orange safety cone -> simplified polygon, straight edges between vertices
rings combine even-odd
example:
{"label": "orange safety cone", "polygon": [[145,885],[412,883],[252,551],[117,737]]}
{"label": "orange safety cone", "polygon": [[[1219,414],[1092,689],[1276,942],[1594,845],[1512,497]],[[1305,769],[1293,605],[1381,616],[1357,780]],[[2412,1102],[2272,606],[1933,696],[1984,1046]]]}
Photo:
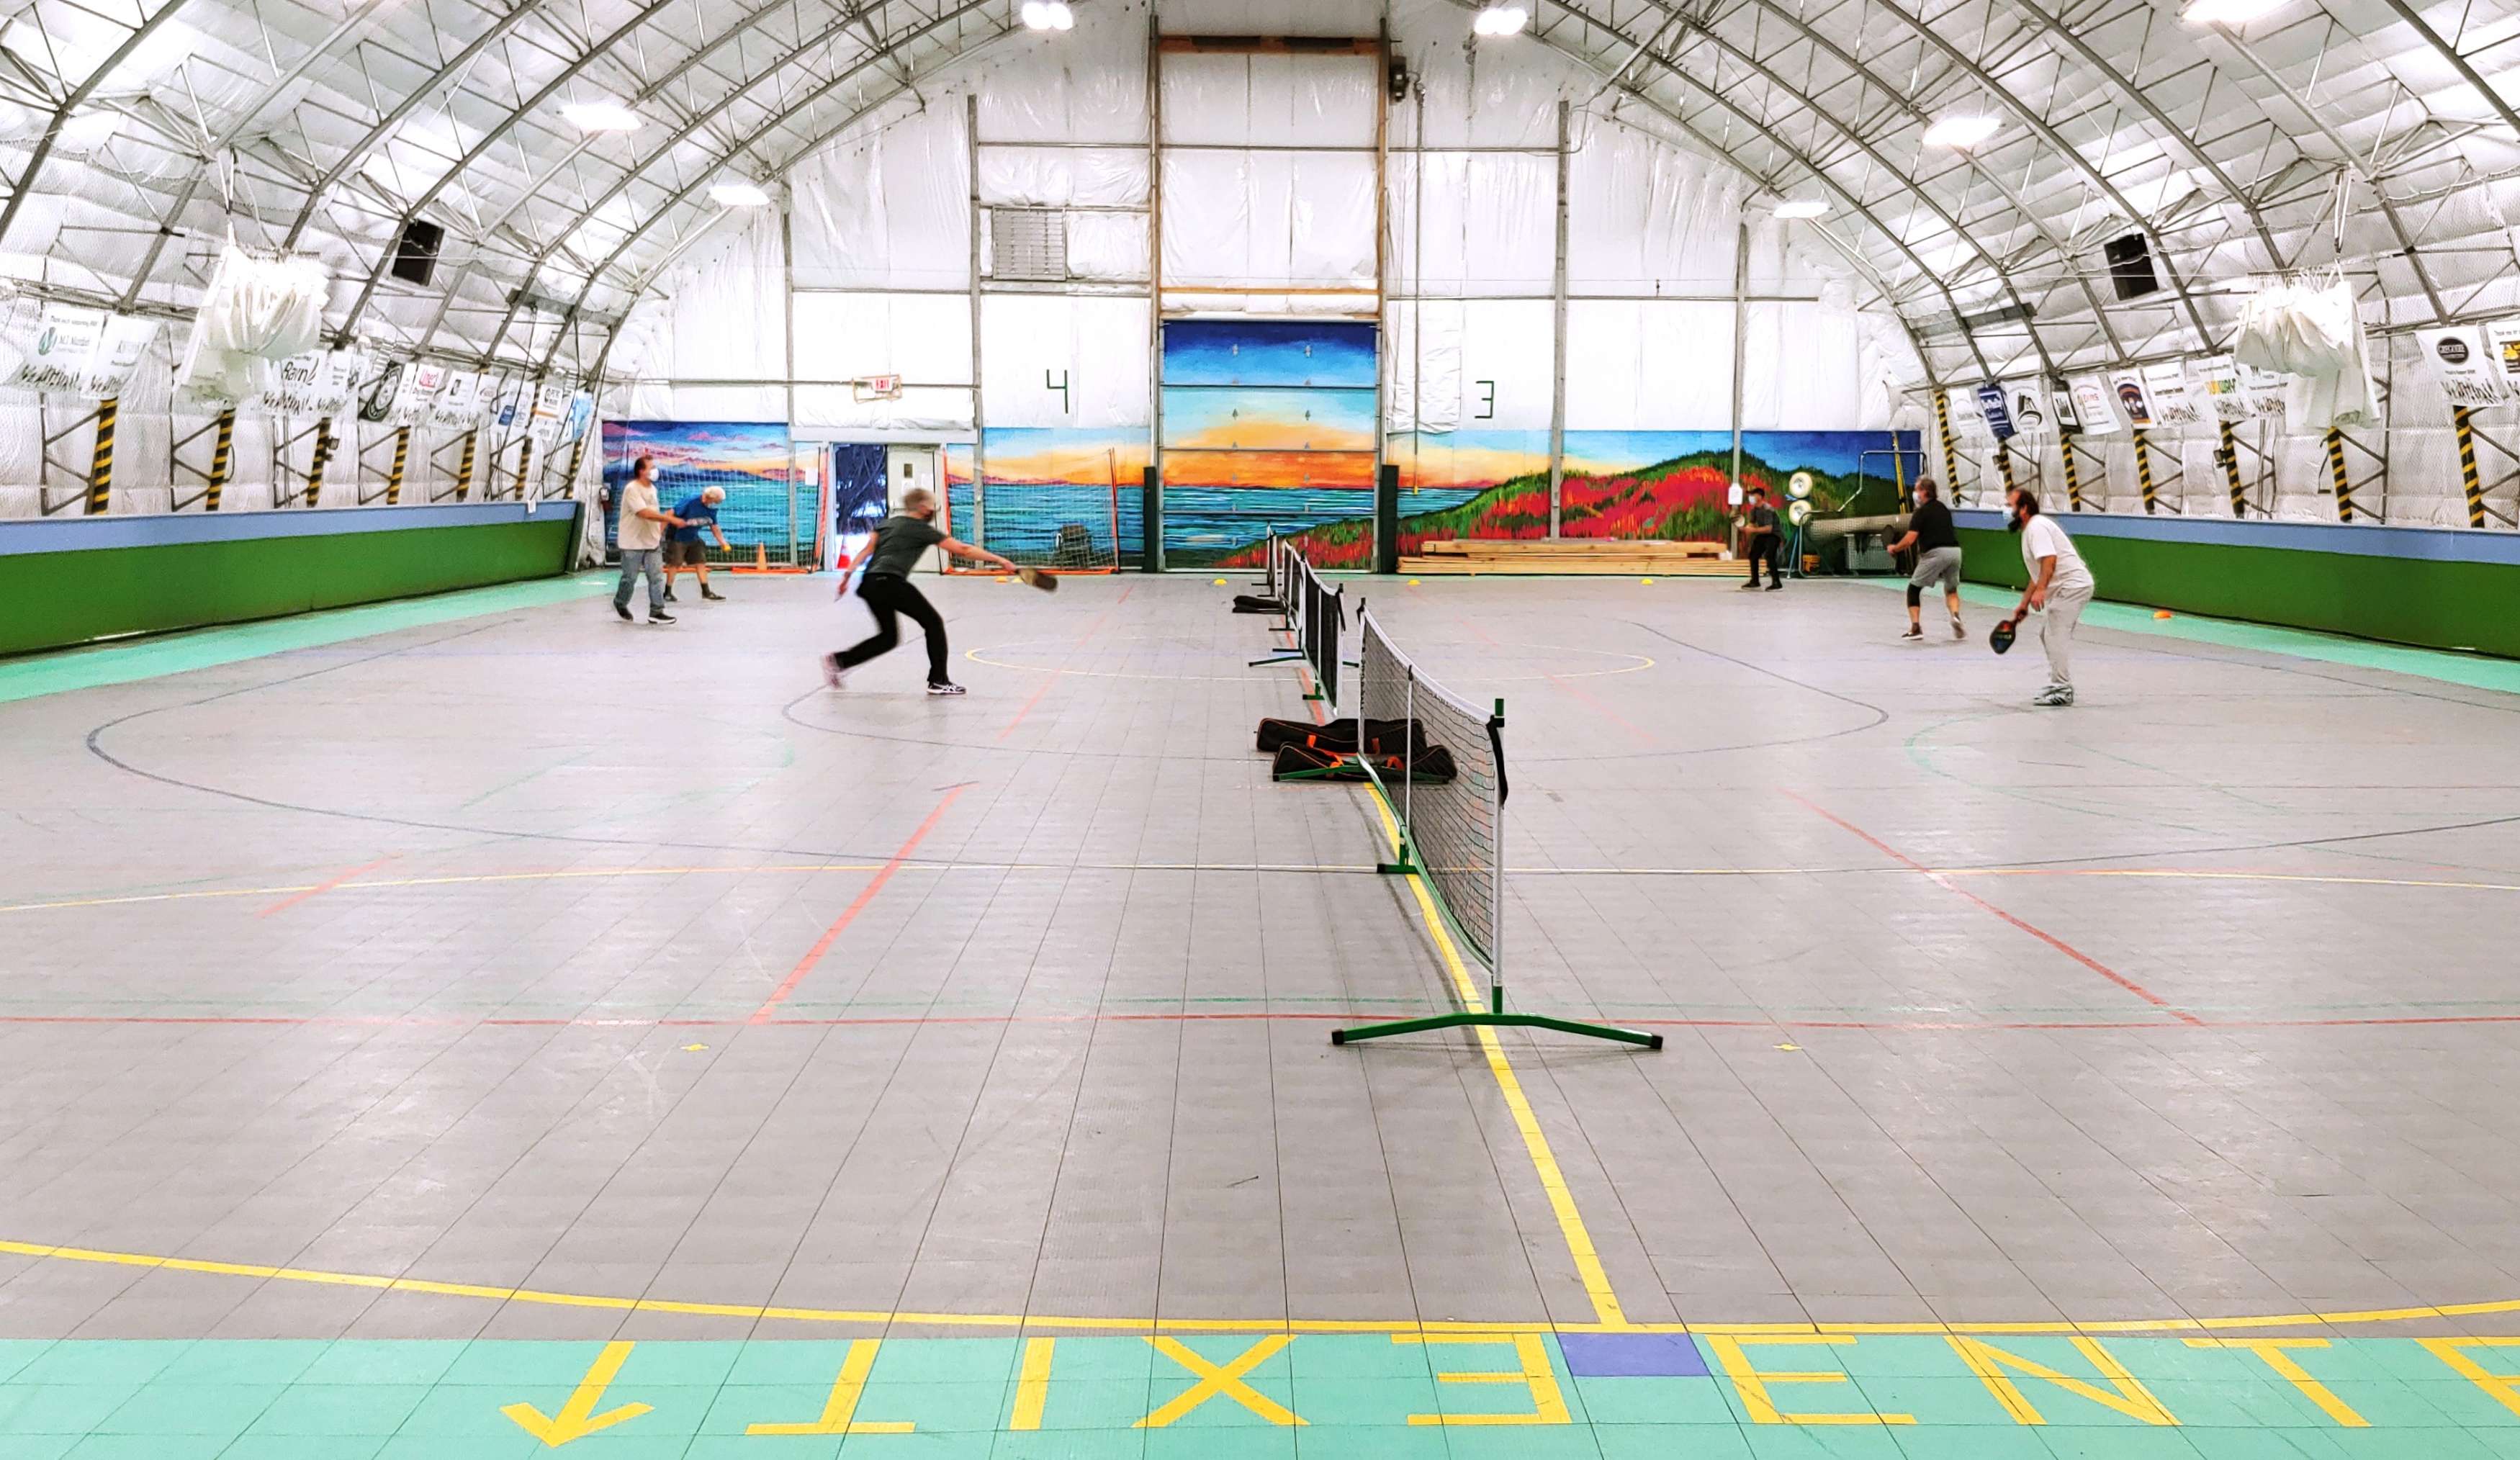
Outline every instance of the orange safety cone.
{"label": "orange safety cone", "polygon": [[766,573],[769,567],[766,553],[766,545],[756,542],[756,559],[752,569],[756,572]]}

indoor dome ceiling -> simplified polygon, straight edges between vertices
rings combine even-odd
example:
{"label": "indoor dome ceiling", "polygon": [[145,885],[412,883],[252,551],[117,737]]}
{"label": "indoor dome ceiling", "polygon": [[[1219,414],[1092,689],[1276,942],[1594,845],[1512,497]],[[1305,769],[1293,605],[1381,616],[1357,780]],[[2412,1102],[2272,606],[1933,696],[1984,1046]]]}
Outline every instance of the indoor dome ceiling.
{"label": "indoor dome ceiling", "polygon": [[[2520,56],[2520,5],[2291,0],[2237,27],[2198,24],[2144,0],[2024,0],[1653,3],[1549,0],[1526,34],[1491,47],[1549,46],[1598,76],[1600,107],[1656,111],[1781,199],[1826,207],[1816,227],[1898,308],[1936,378],[1988,378],[2037,368],[2160,358],[2227,345],[2237,314],[2232,282],[2255,272],[2344,259],[2401,326],[2484,317],[2520,306],[2506,202],[2520,159],[2520,116],[2494,85]],[[647,284],[724,214],[712,187],[766,179],[887,103],[1021,29],[1012,1],[604,0],[493,6],[465,0],[368,0],[327,5],[174,0],[154,7],[35,0],[0,27],[0,146],[13,186],[0,214],[0,268],[68,295],[143,308],[189,308],[220,238],[319,249],[338,277],[329,325],[394,349],[583,370]],[[1301,31],[1371,32],[1377,7],[1282,0],[1247,23]],[[2146,236],[2164,288],[2133,302],[2115,299],[2100,250],[2130,232]],[[444,263],[428,288],[386,275],[393,242],[413,218],[445,227]],[[611,101],[638,113],[636,131],[582,131],[562,109]],[[1926,141],[1929,126],[1974,117],[1994,127],[1966,150]],[[1456,39],[1422,35],[1423,11],[1396,36],[1401,52]]]}

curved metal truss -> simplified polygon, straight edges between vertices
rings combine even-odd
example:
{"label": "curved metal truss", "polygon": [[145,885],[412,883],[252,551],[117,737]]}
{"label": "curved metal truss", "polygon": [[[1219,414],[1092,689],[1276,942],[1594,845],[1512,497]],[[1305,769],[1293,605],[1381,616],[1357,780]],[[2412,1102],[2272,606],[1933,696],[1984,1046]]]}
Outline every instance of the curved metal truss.
{"label": "curved metal truss", "polygon": [[[2490,80],[2520,56],[2520,1],[2293,0],[2242,31],[2188,25],[2152,0],[1573,0],[1538,7],[1535,38],[1599,77],[1602,97],[1732,163],[1768,196],[1825,194],[1835,216],[1817,227],[1900,314],[1933,380],[2119,363],[2221,346],[2235,318],[2228,281],[2250,272],[2345,260],[2375,271],[2394,325],[2471,318],[2520,304],[2504,206],[2520,175],[2520,111]],[[220,0],[32,0],[0,28],[0,111],[9,118],[0,246],[45,288],[131,308],[182,308],[216,238],[320,249],[346,281],[335,329],[399,348],[548,370],[573,341],[583,364],[594,323],[614,320],[721,215],[705,198],[712,182],[767,179],[1012,32],[1012,0],[339,0],[292,9]],[[424,288],[391,276],[396,242],[422,218],[446,229],[445,273]],[[2119,300],[2099,257],[2105,241],[2142,237],[2166,288]],[[624,101],[651,123],[632,134],[579,133],[558,109],[596,98]],[[1934,120],[1964,111],[1997,118],[1996,136],[1966,153],[1924,144]]]}

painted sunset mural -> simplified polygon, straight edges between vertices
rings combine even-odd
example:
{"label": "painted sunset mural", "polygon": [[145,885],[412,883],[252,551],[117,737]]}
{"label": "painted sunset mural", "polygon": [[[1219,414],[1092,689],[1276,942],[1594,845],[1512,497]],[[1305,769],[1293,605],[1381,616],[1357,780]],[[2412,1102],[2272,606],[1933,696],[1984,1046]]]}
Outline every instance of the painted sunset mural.
{"label": "painted sunset mural", "polygon": [[653,458],[659,499],[667,509],[710,485],[720,486],[728,492],[719,522],[731,543],[740,546],[776,543],[784,550],[790,528],[788,495],[792,490],[804,498],[801,519],[810,535],[819,486],[809,474],[790,471],[790,437],[785,423],[616,420],[603,424],[608,545],[615,539],[619,487],[629,479],[637,456]]}

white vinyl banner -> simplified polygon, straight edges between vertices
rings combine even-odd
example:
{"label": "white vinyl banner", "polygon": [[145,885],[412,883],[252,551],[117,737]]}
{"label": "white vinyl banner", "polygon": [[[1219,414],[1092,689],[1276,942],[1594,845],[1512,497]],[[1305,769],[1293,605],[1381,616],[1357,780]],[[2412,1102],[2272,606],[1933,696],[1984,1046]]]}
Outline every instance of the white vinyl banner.
{"label": "white vinyl banner", "polygon": [[2205,419],[2200,406],[2188,389],[2186,364],[2182,360],[2144,367],[2142,377],[2154,424],[2168,426],[2199,423]]}
{"label": "white vinyl banner", "polygon": [[568,384],[562,380],[547,380],[533,390],[528,429],[537,451],[547,451],[556,443],[562,419],[566,413],[570,394]]}
{"label": "white vinyl banner", "polygon": [[2233,422],[2248,420],[2254,413],[2250,402],[2243,393],[2236,361],[2229,353],[2191,359],[2190,390],[2205,402],[2213,418],[2219,421]]}
{"label": "white vinyl banner", "polygon": [[257,413],[275,416],[316,415],[319,392],[325,372],[326,351],[314,350],[277,361],[265,375],[261,390],[248,404]]}
{"label": "white vinyl banner", "polygon": [[2123,370],[2110,373],[2109,385],[2124,419],[2134,428],[2147,428],[2155,423],[2150,397],[2143,376],[2136,370]]}
{"label": "white vinyl banner", "polygon": [[2283,373],[2241,364],[2238,372],[2242,396],[2254,418],[2282,417],[2288,378]]}
{"label": "white vinyl banner", "polygon": [[2520,319],[2490,321],[2482,327],[2490,354],[2500,375],[2502,386],[2506,394],[2520,396]]}
{"label": "white vinyl banner", "polygon": [[1,384],[52,394],[80,393],[109,318],[103,310],[46,300],[19,327],[24,336],[15,342],[22,356]]}
{"label": "white vinyl banner", "polygon": [[408,366],[388,419],[396,426],[411,426],[432,418],[437,395],[444,386],[451,372],[443,364],[416,362]]}
{"label": "white vinyl banner", "polygon": [[1973,386],[1948,389],[1945,393],[1952,434],[1957,440],[1973,445],[1990,445],[1995,438],[1985,420]]}
{"label": "white vinyl banner", "polygon": [[2098,374],[2072,377],[2069,385],[2083,433],[2090,435],[2115,435],[2127,430],[2128,421],[2119,396],[2110,380]]}
{"label": "white vinyl banner", "polygon": [[2481,328],[2469,326],[2416,330],[2420,352],[2451,405],[2454,407],[2479,408],[2500,404],[2507,396],[2503,369],[2496,351],[2490,350]]}
{"label": "white vinyl banner", "polygon": [[370,423],[382,423],[394,419],[401,409],[403,398],[410,388],[411,365],[400,361],[390,361],[382,364],[378,375],[363,385],[360,391],[359,420]]}
{"label": "white vinyl banner", "polygon": [[480,422],[479,396],[481,381],[477,373],[450,370],[432,400],[429,415],[431,423],[444,428],[468,430],[477,427]]}
{"label": "white vinyl banner", "polygon": [[140,361],[157,338],[160,326],[159,320],[114,314],[107,318],[79,386],[80,394],[102,398],[119,396],[128,384]]}
{"label": "white vinyl banner", "polygon": [[2053,434],[2054,424],[2050,418],[2051,404],[2045,381],[2037,377],[2020,377],[2002,383],[2002,388],[2014,436],[2026,442],[2042,441]]}

